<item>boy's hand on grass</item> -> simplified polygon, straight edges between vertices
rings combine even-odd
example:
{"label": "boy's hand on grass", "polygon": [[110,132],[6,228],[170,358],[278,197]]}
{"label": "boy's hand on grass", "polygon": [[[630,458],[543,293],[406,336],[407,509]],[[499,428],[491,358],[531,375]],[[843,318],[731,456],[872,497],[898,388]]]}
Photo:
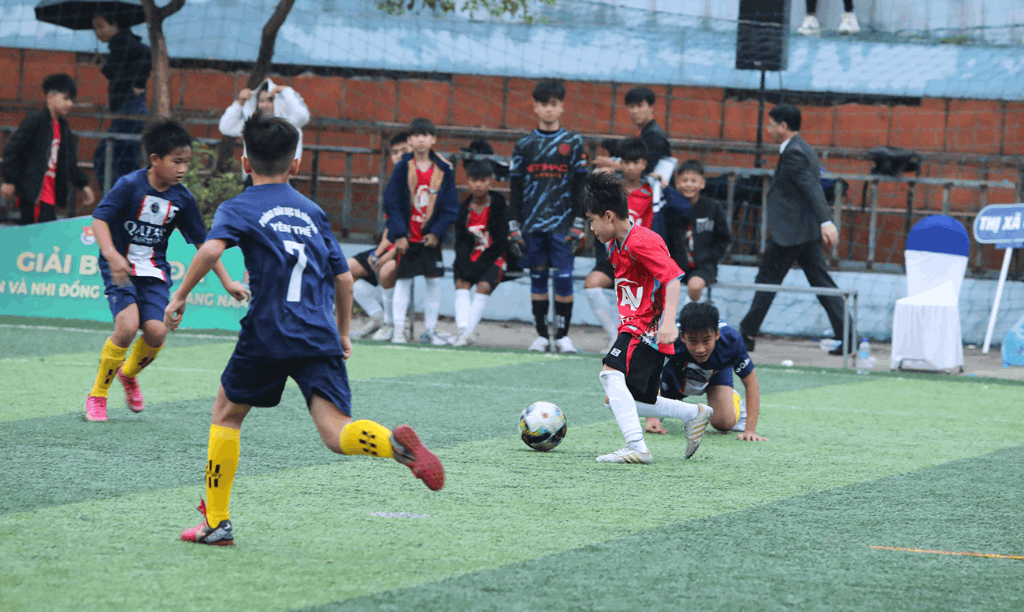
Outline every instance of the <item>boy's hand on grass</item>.
{"label": "boy's hand on grass", "polygon": [[669,432],[663,428],[660,419],[653,417],[647,417],[645,425],[645,432],[649,433],[658,434],[666,434]]}
{"label": "boy's hand on grass", "polygon": [[737,439],[743,441],[769,441],[768,439],[760,436],[753,432],[745,431],[737,435]]}

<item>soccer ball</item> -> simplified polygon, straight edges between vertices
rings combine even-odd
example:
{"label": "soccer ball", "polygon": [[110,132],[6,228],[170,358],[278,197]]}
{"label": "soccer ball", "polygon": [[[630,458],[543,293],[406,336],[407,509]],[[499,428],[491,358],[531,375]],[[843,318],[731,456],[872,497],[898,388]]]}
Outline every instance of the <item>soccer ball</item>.
{"label": "soccer ball", "polygon": [[549,451],[555,448],[565,436],[567,428],[567,421],[561,410],[554,404],[542,401],[538,401],[528,406],[520,415],[519,424],[522,439],[526,445],[535,450],[542,451]]}

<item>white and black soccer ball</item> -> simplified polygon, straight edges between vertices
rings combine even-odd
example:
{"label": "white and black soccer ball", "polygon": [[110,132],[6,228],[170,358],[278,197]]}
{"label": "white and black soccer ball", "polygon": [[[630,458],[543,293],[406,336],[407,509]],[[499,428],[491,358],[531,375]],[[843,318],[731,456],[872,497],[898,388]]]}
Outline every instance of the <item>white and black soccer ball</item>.
{"label": "white and black soccer ball", "polygon": [[549,451],[555,448],[563,439],[567,430],[567,422],[565,416],[558,406],[548,402],[538,401],[528,406],[520,415],[519,424],[522,439],[526,445],[535,450],[542,451]]}

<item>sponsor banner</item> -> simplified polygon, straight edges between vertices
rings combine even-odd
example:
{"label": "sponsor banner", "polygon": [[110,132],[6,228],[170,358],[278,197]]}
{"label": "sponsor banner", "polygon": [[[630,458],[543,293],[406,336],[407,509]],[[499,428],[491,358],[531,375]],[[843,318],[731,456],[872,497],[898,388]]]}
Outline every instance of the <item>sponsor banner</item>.
{"label": "sponsor banner", "polygon": [[[99,251],[91,227],[92,217],[80,217],[27,226],[0,228],[0,315],[11,315],[99,321],[114,321],[104,291],[103,281],[99,268]],[[248,302],[238,302],[225,291],[212,270],[196,287],[190,295],[183,325],[195,329],[215,329],[238,330],[240,320],[248,308]],[[187,243],[178,232],[173,232],[168,243],[167,259],[171,267],[172,291],[183,276],[197,248]],[[244,282],[248,280],[241,251],[235,247],[224,253],[222,260],[231,277]]]}

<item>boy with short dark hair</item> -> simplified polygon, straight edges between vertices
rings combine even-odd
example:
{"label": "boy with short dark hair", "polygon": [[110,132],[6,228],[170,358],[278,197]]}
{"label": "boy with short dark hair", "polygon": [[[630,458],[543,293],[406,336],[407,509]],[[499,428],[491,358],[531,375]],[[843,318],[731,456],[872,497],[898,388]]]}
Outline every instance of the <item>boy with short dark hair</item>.
{"label": "boy with short dark hair", "polygon": [[[665,133],[654,117],[656,97],[651,89],[642,86],[632,88],[625,93],[624,101],[631,121],[640,132],[638,136],[644,143],[647,149],[645,156],[645,174],[655,173],[660,160],[671,157],[671,148]],[[609,139],[601,143],[604,148],[609,151],[610,157],[596,157],[594,164],[596,168],[612,171],[621,170],[621,161],[624,157],[620,148],[625,141]],[[667,179],[668,175],[666,174],[658,178]]]}
{"label": "boy with short dark hair", "polygon": [[[352,333],[353,339],[368,338],[379,341],[391,341],[393,334],[393,299],[394,295],[396,262],[395,257],[397,253],[392,242],[388,240],[386,227],[378,245],[348,258],[348,265],[355,281],[353,288],[354,298],[370,319],[362,329]],[[391,137],[389,144],[389,154],[392,166],[397,165],[403,155],[412,151],[406,132],[401,132]],[[382,299],[378,302],[376,289],[379,284]]]}
{"label": "boy with short dark hair", "polygon": [[431,149],[436,141],[436,128],[432,122],[422,117],[411,121],[408,132],[412,153],[404,155],[395,167],[385,191],[383,204],[387,219],[388,237],[398,251],[393,309],[394,331],[391,343],[406,344],[404,329],[415,276],[423,276],[425,283],[425,331],[420,338],[421,342],[438,346],[447,344],[436,333],[440,304],[440,279],[444,272],[441,250],[441,243],[451,224],[457,218],[459,207],[453,166]]}
{"label": "boy with short dark hair", "polygon": [[[192,152],[192,136],[180,121],[164,118],[154,120],[142,135],[142,141],[149,158],[150,166],[122,176],[93,212],[92,228],[100,251],[99,265],[115,327],[102,350],[95,384],[86,401],[86,421],[107,421],[107,392],[116,374],[124,388],[129,409],[137,413],[144,409],[144,400],[137,381],[138,374],[156,358],[164,343],[167,332],[163,312],[168,303],[172,275],[165,255],[170,234],[176,228],[188,242],[199,248],[207,239],[202,217],[190,191],[180,182],[188,168]],[[249,298],[249,291],[239,282],[232,280],[223,265],[218,262],[213,269],[226,290],[239,301]],[[142,332],[126,360],[129,346],[140,328]]]}
{"label": "boy with short dark hair", "polygon": [[[573,293],[573,262],[585,236],[586,223],[578,197],[586,172],[586,153],[581,136],[561,128],[560,118],[564,110],[565,85],[557,81],[542,81],[533,89],[534,111],[538,118],[538,128],[517,142],[513,150],[510,171],[511,192],[509,234],[510,247],[519,262],[530,269],[532,308],[538,335],[528,350],[542,352],[556,348],[563,353],[578,353],[568,334],[572,315]],[[555,268],[555,319],[557,329],[553,348],[548,329],[549,296],[548,281],[549,268]]]}
{"label": "boy with short dark hair", "polygon": [[[653,192],[650,183],[643,178],[646,161],[647,148],[643,141],[638,138],[630,138],[621,144],[619,150],[622,157],[620,166],[624,185],[628,195],[629,220],[637,223],[646,228],[651,229],[654,214],[653,209]],[[618,318],[605,294],[605,289],[613,287],[614,271],[605,249],[597,248],[595,252],[596,263],[594,268],[587,277],[584,284],[586,294],[592,310],[609,336],[609,342],[614,342],[618,335]]]}
{"label": "boy with short dark hair", "polygon": [[[681,400],[689,396],[707,394],[708,402],[715,411],[710,424],[720,431],[740,431],[736,439],[748,441],[767,441],[755,432],[759,415],[760,390],[754,366],[739,332],[720,319],[718,308],[707,302],[693,302],[683,307],[678,320],[680,337],[675,344],[675,353],[670,356],[661,376],[661,392],[664,397]],[[733,373],[743,381],[746,392],[745,405],[734,390]]]}
{"label": "boy with short dark hair", "polygon": [[599,173],[589,177],[583,197],[585,209],[596,238],[605,245],[614,268],[616,293],[619,306],[619,336],[604,359],[600,379],[612,411],[626,441],[626,446],[619,450],[596,458],[597,462],[650,464],[653,460],[638,420],[639,416],[676,417],[684,421],[687,439],[686,459],[690,458],[700,445],[705,428],[712,415],[711,408],[702,404],[695,405],[658,396],[664,356],[672,354],[678,333],[672,316],[679,298],[681,271],[669,256],[664,242],[658,234],[629,220],[627,197],[620,181],[609,173]]}
{"label": "boy with short dark hair", "polygon": [[[493,166],[489,161],[472,161],[467,166],[469,194],[461,205],[456,227],[455,246],[456,257],[453,268],[456,289],[455,298],[455,316],[458,334],[452,345],[465,346],[470,343],[490,294],[501,280],[504,269],[504,254],[508,246],[508,218],[505,200],[501,194],[490,189],[493,175]],[[471,302],[470,291],[474,284],[478,288]]]}
{"label": "boy with short dark hair", "polygon": [[403,425],[392,431],[371,420],[351,420],[351,396],[344,361],[353,353],[349,333],[352,302],[352,278],[325,212],[287,184],[289,176],[297,173],[300,161],[293,158],[299,131],[282,117],[264,118],[259,110],[247,120],[242,132],[247,146],[242,168],[253,177],[253,186],[219,206],[206,244],[198,251],[164,315],[170,329],[176,329],[181,322],[189,292],[229,247],[240,246],[252,279],[253,300],[242,324],[237,346],[226,368],[213,406],[206,469],[206,501],[199,504],[205,521],[181,533],[181,540],[210,545],[233,545],[233,529],[229,516],[230,494],[240,455],[240,426],[253,406],[278,406],[288,377],[296,380],[323,441],[334,453],[391,457],[410,468],[433,491],[444,485],[444,470],[439,460],[423,446],[413,428]]}
{"label": "boy with short dark hair", "polygon": [[22,225],[56,220],[56,207],[65,208],[67,204],[69,183],[83,191],[85,205],[92,205],[95,196],[88,184],[89,179],[79,167],[77,159],[78,147],[77,137],[71,130],[66,118],[74,103],[77,93],[76,82],[68,74],[52,74],[43,79],[42,88],[46,96],[46,108],[26,116],[3,150],[2,174],[3,182],[0,193],[5,199],[16,199],[20,212]]}
{"label": "boy with short dark hair", "polygon": [[686,238],[679,241],[677,259],[686,273],[684,280],[690,301],[699,301],[705,287],[715,282],[717,278],[718,263],[728,250],[731,239],[723,202],[701,195],[705,185],[704,168],[698,160],[688,160],[677,168],[673,177],[673,184],[664,191],[669,204],[662,209],[662,218],[670,234]]}

